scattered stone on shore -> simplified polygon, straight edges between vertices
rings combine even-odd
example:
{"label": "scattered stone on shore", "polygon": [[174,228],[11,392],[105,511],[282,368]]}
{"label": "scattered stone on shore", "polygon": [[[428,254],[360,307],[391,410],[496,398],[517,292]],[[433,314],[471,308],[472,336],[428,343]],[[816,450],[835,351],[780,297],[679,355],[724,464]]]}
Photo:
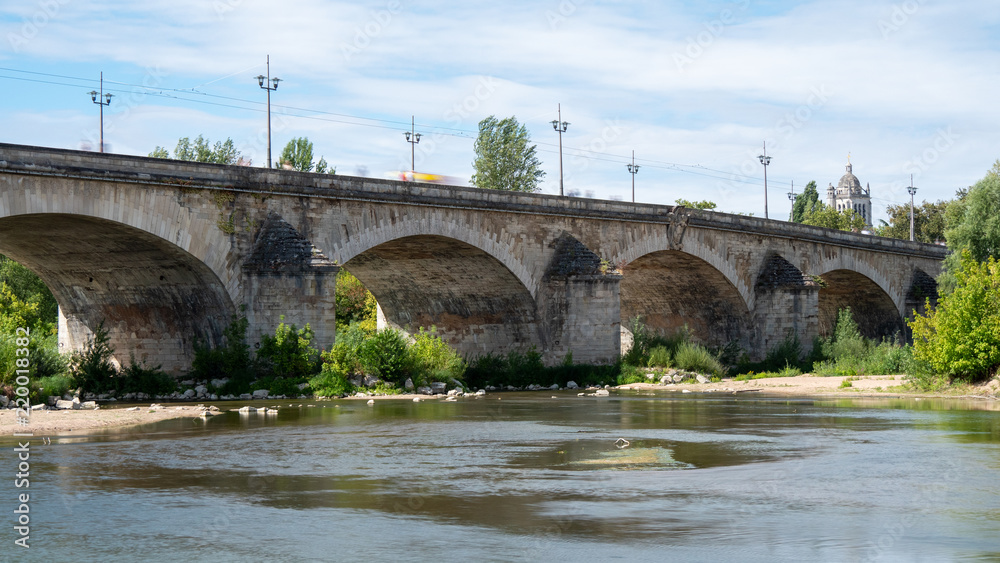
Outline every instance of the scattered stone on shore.
{"label": "scattered stone on shore", "polygon": [[684,380],[684,376],[675,372],[675,373],[672,377],[674,383],[680,383]]}
{"label": "scattered stone on shore", "polygon": [[609,396],[610,394],[609,390],[605,389],[599,389],[593,394],[596,396]]}
{"label": "scattered stone on shore", "polygon": [[413,382],[411,378],[407,378],[404,382],[404,389],[407,391],[411,391],[415,389],[414,383]]}
{"label": "scattered stone on shore", "polygon": [[687,389],[683,389],[682,392],[683,393],[691,393],[691,390]]}
{"label": "scattered stone on shore", "polygon": [[374,399],[370,399],[367,401],[367,405],[369,406],[373,406],[375,403]]}
{"label": "scattered stone on shore", "polygon": [[98,409],[98,407],[96,401],[88,401],[81,403],[79,408],[89,410],[94,410]]}
{"label": "scattered stone on shore", "polygon": [[453,397],[459,394],[464,393],[459,389],[452,389],[447,392],[448,397]]}
{"label": "scattered stone on shore", "polygon": [[34,411],[39,411],[46,410],[48,409],[47,405],[40,403],[31,406],[31,410]]}
{"label": "scattered stone on shore", "polygon": [[244,393],[240,395],[239,394],[239,399],[242,400],[251,400],[253,399],[253,395],[248,393]]}
{"label": "scattered stone on shore", "polygon": [[486,395],[486,390],[482,389],[480,389],[475,392],[476,397],[477,396],[482,396]]}
{"label": "scattered stone on shore", "polygon": [[425,395],[432,395],[433,391],[431,387],[425,386],[421,386],[416,389],[416,393],[418,394]]}
{"label": "scattered stone on shore", "polygon": [[70,400],[60,399],[57,400],[55,405],[56,409],[65,410],[72,410],[80,408],[80,404]]}
{"label": "scattered stone on shore", "polygon": [[421,397],[414,397],[413,400],[413,402],[421,402]]}
{"label": "scattered stone on shore", "polygon": [[268,397],[269,393],[268,389],[260,389],[253,391],[252,396],[255,399],[263,399]]}
{"label": "scattered stone on shore", "polygon": [[248,406],[244,406],[239,409],[238,408],[238,412],[242,414],[254,413],[258,410],[256,408]]}
{"label": "scattered stone on shore", "polygon": [[705,384],[710,383],[710,379],[704,376],[704,375],[699,374],[695,376],[698,383]]}
{"label": "scattered stone on shore", "polygon": [[669,376],[665,375],[660,378],[660,383],[663,385],[667,385],[668,383],[672,383],[672,378]]}
{"label": "scattered stone on shore", "polygon": [[447,388],[447,384],[443,382],[432,382],[431,384],[432,394],[444,394]]}
{"label": "scattered stone on shore", "polygon": [[566,387],[568,389],[577,389],[580,387],[579,386],[576,382],[571,380],[567,382]]}

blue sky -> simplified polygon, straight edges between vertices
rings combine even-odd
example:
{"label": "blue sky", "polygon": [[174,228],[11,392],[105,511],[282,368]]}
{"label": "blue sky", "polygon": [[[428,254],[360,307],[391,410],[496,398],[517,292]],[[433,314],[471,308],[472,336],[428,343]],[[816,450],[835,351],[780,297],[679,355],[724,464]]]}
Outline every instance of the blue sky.
{"label": "blue sky", "polygon": [[89,99],[101,71],[114,98],[105,115],[105,136],[112,152],[145,155],[158,145],[173,149],[178,137],[204,135],[212,141],[231,137],[256,166],[266,161],[265,94],[255,81],[270,54],[271,74],[283,80],[272,98],[273,153],[293,137],[307,136],[339,173],[378,176],[409,168],[410,148],[403,135],[412,114],[423,137],[417,148],[417,170],[469,179],[477,123],[488,115],[515,116],[528,127],[546,171],[543,192],[558,193],[558,139],[550,124],[560,103],[569,126],[563,138],[566,188],[602,198],[631,199],[630,176],[625,166],[633,149],[641,167],[636,179],[637,201],[671,204],[677,198],[714,200],[723,211],[764,214],[763,168],[756,157],[767,140],[769,209],[771,218],[788,218],[788,191],[814,179],[822,189],[841,178],[849,152],[856,176],[872,188],[876,218],[883,217],[885,204],[906,202],[911,172],[919,200],[946,199],[981,178],[1000,155],[1000,11],[993,2],[871,1],[604,2],[595,0],[512,1],[484,6],[467,2],[289,0],[280,4],[254,0],[164,0],[131,1],[38,0],[0,5],[0,142],[71,148],[97,143],[98,109]]}

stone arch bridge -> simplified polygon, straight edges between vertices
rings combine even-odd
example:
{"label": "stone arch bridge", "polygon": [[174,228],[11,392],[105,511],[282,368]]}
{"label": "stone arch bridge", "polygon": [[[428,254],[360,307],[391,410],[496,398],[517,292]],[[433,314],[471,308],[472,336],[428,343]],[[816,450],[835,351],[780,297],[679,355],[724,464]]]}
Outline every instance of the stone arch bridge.
{"label": "stone arch bridge", "polygon": [[341,267],[358,277],[379,301],[379,322],[412,331],[430,325],[467,355],[536,347],[551,364],[572,352],[575,362],[606,362],[619,356],[624,326],[637,315],[653,328],[669,331],[687,326],[696,339],[717,347],[734,342],[756,358],[791,334],[806,343],[831,329],[838,309],[850,305],[865,335],[890,336],[904,329],[904,317],[937,294],[934,282],[946,252],[942,247],[836,231],[750,217],[672,207],[452,187],[0,144],[0,252],[27,266],[44,280],[60,304],[60,345],[79,349],[103,320],[121,361],[130,353],[177,373],[190,366],[195,340],[217,345],[233,315],[247,316],[252,342],[281,322],[312,325],[321,346],[329,347],[335,336],[335,276]]}

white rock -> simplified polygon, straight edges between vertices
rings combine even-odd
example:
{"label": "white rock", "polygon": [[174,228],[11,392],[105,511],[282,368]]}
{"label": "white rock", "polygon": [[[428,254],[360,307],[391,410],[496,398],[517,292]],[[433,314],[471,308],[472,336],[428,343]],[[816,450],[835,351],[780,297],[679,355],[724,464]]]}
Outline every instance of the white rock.
{"label": "white rock", "polygon": [[140,409],[140,407],[133,407],[125,409],[127,411],[139,411]]}
{"label": "white rock", "polygon": [[258,410],[256,408],[248,406],[245,406],[240,408],[238,412],[243,413],[254,413]]}
{"label": "white rock", "polygon": [[568,389],[578,389],[579,385],[574,381],[568,381],[566,385],[567,390]]}
{"label": "white rock", "polygon": [[[72,398],[72,402],[76,404],[80,404],[81,402],[79,396],[75,396]],[[76,408],[78,408],[77,406]]]}
{"label": "white rock", "polygon": [[183,398],[189,399],[193,398],[197,395],[196,394],[195,390],[191,389],[187,389],[183,394]]}
{"label": "white rock", "polygon": [[459,389],[452,389],[447,392],[448,397],[453,397],[462,393],[463,392]]}
{"label": "white rock", "polygon": [[413,382],[411,378],[407,378],[404,383],[404,389],[408,391],[411,391],[415,389],[414,383]]}
{"label": "white rock", "polygon": [[215,401],[219,400],[219,399],[218,395],[213,393],[209,395],[209,399],[213,401]]}
{"label": "white rock", "polygon": [[197,385],[194,389],[197,395],[203,395],[207,394],[208,390],[206,386],[202,385]]}
{"label": "white rock", "polygon": [[581,392],[576,396],[585,396],[586,394],[587,393]]}
{"label": "white rock", "polygon": [[684,377],[683,375],[675,373],[672,377],[673,381],[676,383],[680,383],[683,381]]}
{"label": "white rock", "polygon": [[80,408],[90,410],[94,410],[98,409],[96,401],[86,401],[86,402],[81,403]]}
{"label": "white rock", "polygon": [[31,410],[33,411],[38,410],[46,410],[49,408],[44,404],[39,403],[31,406]]}
{"label": "white rock", "polygon": [[688,389],[684,389],[683,388],[682,393],[690,393],[692,392]]}
{"label": "white rock", "polygon": [[419,394],[428,395],[432,395],[433,391],[431,387],[423,386],[416,388],[416,392]]}
{"label": "white rock", "polygon": [[373,406],[375,403],[376,402],[372,399],[370,399],[367,401],[367,405],[369,406]]}
{"label": "white rock", "polygon": [[557,384],[554,384],[548,388],[551,390],[559,390],[560,388],[561,387]]}
{"label": "white rock", "polygon": [[458,398],[454,396],[450,396],[445,398],[445,402],[457,402]]}
{"label": "white rock", "polygon": [[59,399],[61,400],[57,400],[55,407],[62,410],[70,410],[79,408],[79,403],[75,403],[69,400]]}
{"label": "white rock", "polygon": [[260,399],[267,398],[269,394],[269,390],[265,389],[260,389],[253,391],[252,396],[255,399]]}
{"label": "white rock", "polygon": [[660,383],[663,385],[667,385],[668,383],[672,383],[672,380],[670,376],[665,375],[660,378]]}
{"label": "white rock", "polygon": [[610,392],[606,389],[600,389],[595,392],[596,397],[597,396],[609,396]]}
{"label": "white rock", "polygon": [[475,395],[479,396],[483,396],[486,395],[486,390],[482,389],[476,391]]}
{"label": "white rock", "polygon": [[249,400],[253,399],[253,395],[248,393],[244,393],[240,395],[239,396],[240,400]]}
{"label": "white rock", "polygon": [[705,375],[697,374],[696,379],[699,383],[703,384],[710,383],[710,379],[704,376]]}
{"label": "white rock", "polygon": [[414,397],[413,400],[413,402],[421,402],[421,397]]}

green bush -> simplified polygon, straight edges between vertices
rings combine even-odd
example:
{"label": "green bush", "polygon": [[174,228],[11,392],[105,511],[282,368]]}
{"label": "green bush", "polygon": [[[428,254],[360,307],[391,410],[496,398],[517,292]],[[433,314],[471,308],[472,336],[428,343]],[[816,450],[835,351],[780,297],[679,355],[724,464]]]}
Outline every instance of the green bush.
{"label": "green bush", "polygon": [[48,396],[56,396],[61,397],[70,391],[75,389],[74,380],[69,374],[61,374],[37,378],[35,381],[36,388],[32,398],[32,403],[39,403],[44,402]]}
{"label": "green bush", "polygon": [[644,373],[637,367],[628,365],[624,365],[616,378],[616,383],[619,385],[623,385],[635,383],[644,383],[648,381]]}
{"label": "green bush", "polygon": [[276,329],[274,336],[264,335],[261,340],[260,347],[256,354],[256,370],[259,374],[281,378],[308,378],[320,372],[320,356],[318,351],[310,345],[315,336],[308,323],[303,329],[296,329],[295,325],[287,325],[282,321]]}
{"label": "green bush", "polygon": [[723,375],[727,371],[715,355],[702,346],[686,342],[679,346],[674,356],[674,363],[676,367],[683,370],[706,374]]}
{"label": "green bush", "polygon": [[434,326],[431,331],[427,331],[422,327],[414,337],[414,341],[409,347],[407,355],[407,370],[415,385],[419,386],[428,384],[433,381],[449,382],[453,379],[461,381],[465,371],[465,363],[455,350],[437,336]]}
{"label": "green bush", "polygon": [[84,392],[101,393],[114,389],[116,383],[114,380],[118,373],[116,366],[110,361],[115,351],[111,348],[108,333],[102,320],[96,328],[92,337],[87,340],[83,351],[73,353],[70,362],[70,369],[76,383]]}
{"label": "green bush", "polygon": [[333,351],[322,353],[323,363],[320,373],[308,381],[313,393],[318,396],[340,396],[352,392],[355,388],[348,380],[349,373],[340,361],[333,356],[337,349],[335,345]]}
{"label": "green bush", "polygon": [[147,365],[145,361],[137,362],[134,353],[130,353],[130,361],[128,365],[123,367],[112,388],[106,390],[121,393],[130,393],[139,392],[151,395],[167,395],[177,390],[177,385],[174,378],[162,371],[160,365],[152,366]]}
{"label": "green bush", "polygon": [[195,339],[192,369],[187,376],[198,381],[206,381],[217,378],[229,378],[229,383],[218,392],[238,394],[249,390],[249,385],[255,376],[254,364],[246,338],[248,323],[247,318],[234,316],[223,332],[224,340],[220,346],[213,347],[199,339]]}
{"label": "green bush", "polygon": [[[686,326],[668,335],[662,334],[651,330],[642,322],[641,317],[635,317],[630,321],[629,326],[633,336],[633,346],[622,356],[622,362],[627,365],[638,366],[653,365],[649,363],[652,352],[658,348],[664,348],[672,356],[676,353],[677,349],[683,344],[691,341],[690,332]],[[660,364],[666,366],[670,364],[668,359],[668,363]],[[662,360],[662,351],[658,359]]]}
{"label": "green bush", "polygon": [[916,357],[930,365],[934,370],[963,380],[972,381],[987,379],[1000,368],[1000,263],[991,257],[985,262],[977,262],[966,249],[961,256],[961,270],[954,273],[956,287],[953,292],[941,297],[936,308],[928,308],[926,315],[917,315],[911,323]]}
{"label": "green bush", "polygon": [[665,346],[660,345],[655,347],[650,350],[649,357],[647,364],[648,367],[669,367],[672,365],[671,360],[671,351]]}
{"label": "green bush", "polygon": [[364,341],[358,350],[360,364],[364,373],[372,375],[401,386],[406,377],[407,357],[407,343],[399,331],[392,329],[384,329]]}

